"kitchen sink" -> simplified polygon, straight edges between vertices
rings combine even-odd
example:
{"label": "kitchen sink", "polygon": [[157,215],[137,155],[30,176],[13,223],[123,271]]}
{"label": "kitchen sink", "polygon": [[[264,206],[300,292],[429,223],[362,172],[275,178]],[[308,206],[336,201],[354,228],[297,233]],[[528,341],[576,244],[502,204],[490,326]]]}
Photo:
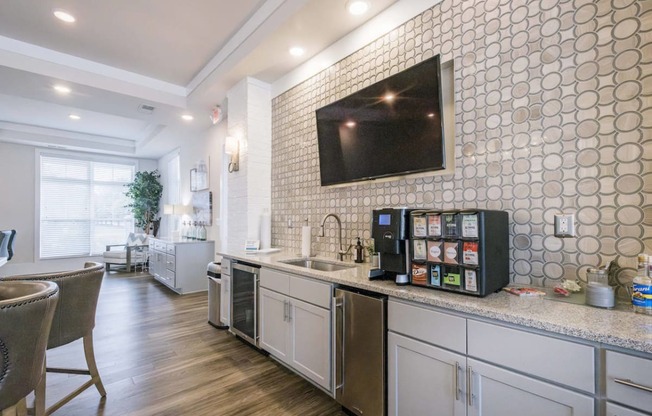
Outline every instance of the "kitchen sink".
{"label": "kitchen sink", "polygon": [[290,265],[322,271],[337,271],[354,268],[354,265],[348,265],[344,264],[327,262],[327,261],[307,259],[297,259],[293,260],[279,261],[281,262]]}

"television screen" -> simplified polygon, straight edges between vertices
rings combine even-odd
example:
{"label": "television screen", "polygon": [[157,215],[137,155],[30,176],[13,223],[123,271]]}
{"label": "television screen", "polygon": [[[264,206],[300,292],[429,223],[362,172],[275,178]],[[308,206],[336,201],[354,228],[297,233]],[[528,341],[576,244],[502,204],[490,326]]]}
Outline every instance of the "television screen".
{"label": "television screen", "polygon": [[321,182],[322,186],[445,169],[445,163],[441,98],[440,59],[437,55],[331,104],[316,110]]}

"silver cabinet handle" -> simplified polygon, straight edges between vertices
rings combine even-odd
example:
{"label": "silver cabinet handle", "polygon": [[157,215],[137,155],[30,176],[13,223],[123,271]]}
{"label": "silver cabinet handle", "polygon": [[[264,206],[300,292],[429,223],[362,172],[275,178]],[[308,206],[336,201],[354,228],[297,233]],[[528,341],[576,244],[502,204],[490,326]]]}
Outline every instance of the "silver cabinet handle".
{"label": "silver cabinet handle", "polygon": [[628,379],[621,379],[615,378],[613,382],[624,385],[648,392],[652,394],[652,387],[650,387],[643,385],[638,384]]}
{"label": "silver cabinet handle", "polygon": [[292,320],[292,309],[291,301],[288,300],[288,322],[291,322]]}
{"label": "silver cabinet handle", "polygon": [[473,405],[472,381],[472,367],[468,365],[467,372],[467,397],[468,405],[472,407]]}
{"label": "silver cabinet handle", "polygon": [[344,336],[344,299],[335,297],[336,321],[336,379],[335,384],[336,392],[336,396],[339,397],[338,391],[341,390],[344,384],[344,356],[345,352],[344,343],[345,345]]}
{"label": "silver cabinet handle", "polygon": [[288,306],[288,302],[285,300],[283,301],[284,305],[284,314],[283,321],[285,322],[287,321],[287,317],[288,313],[287,310]]}
{"label": "silver cabinet handle", "polygon": [[455,396],[455,400],[457,401],[461,398],[460,397],[459,374],[460,368],[459,362],[455,362],[454,375]]}

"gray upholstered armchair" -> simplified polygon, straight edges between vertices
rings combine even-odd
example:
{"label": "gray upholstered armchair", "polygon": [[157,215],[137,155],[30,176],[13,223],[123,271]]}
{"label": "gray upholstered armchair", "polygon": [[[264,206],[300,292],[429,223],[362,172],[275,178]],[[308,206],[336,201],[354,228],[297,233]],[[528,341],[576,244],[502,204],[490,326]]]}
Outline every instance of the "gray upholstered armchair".
{"label": "gray upholstered armchair", "polygon": [[44,414],[48,415],[55,411],[88,388],[94,385],[102,397],[106,396],[106,392],[102,383],[96,364],[93,343],[93,333],[97,303],[105,269],[102,264],[93,262],[86,262],[83,269],[63,272],[3,277],[0,282],[11,281],[48,281],[56,283],[59,288],[59,300],[55,311],[47,346],[47,350],[68,344],[79,339],[83,339],[84,351],[88,369],[67,369],[46,367],[46,372],[89,375],[90,380],[46,410],[45,409],[45,373],[42,382],[35,392],[35,412],[36,416]]}
{"label": "gray upholstered armchair", "polygon": [[42,281],[32,282],[0,282],[0,414],[7,415],[26,412],[26,395],[40,387],[40,383],[44,383],[44,365],[46,348],[57,301],[59,289],[55,283]]}
{"label": "gray upholstered armchair", "polygon": [[110,245],[106,245],[106,250],[103,255],[103,260],[106,267],[106,271],[110,271],[110,265],[113,264],[124,266],[127,272],[131,272],[134,266],[139,265],[143,265],[147,262],[148,250],[148,235],[144,234],[130,233],[127,240],[126,244]]}

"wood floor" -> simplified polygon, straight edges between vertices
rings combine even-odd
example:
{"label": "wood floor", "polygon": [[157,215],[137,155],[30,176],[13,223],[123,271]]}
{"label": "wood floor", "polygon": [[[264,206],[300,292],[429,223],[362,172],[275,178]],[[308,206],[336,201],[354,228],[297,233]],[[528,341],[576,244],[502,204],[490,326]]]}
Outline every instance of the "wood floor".
{"label": "wood floor", "polygon": [[[335,401],[303,379],[222,330],[218,330],[207,324],[207,293],[176,295],[145,273],[128,274],[111,272],[105,275],[96,317],[95,350],[99,371],[107,391],[107,397],[102,400],[94,386],[56,412],[54,416],[129,415],[139,416],[156,415],[344,415]],[[81,341],[48,352],[48,366],[79,366],[84,364]],[[48,374],[47,401],[49,405],[87,379],[80,376]]]}

